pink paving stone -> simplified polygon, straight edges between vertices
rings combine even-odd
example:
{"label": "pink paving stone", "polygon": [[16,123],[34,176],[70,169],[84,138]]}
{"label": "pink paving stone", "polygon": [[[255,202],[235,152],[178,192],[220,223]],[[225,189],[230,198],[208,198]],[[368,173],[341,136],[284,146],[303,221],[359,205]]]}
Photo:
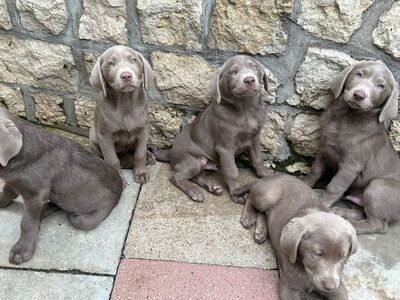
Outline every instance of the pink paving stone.
{"label": "pink paving stone", "polygon": [[278,278],[277,271],[256,269],[252,268],[244,268],[210,265],[195,264],[174,262],[149,260],[125,259],[121,261],[117,275],[111,298],[112,300],[145,299],[221,299],[264,299],[268,300],[279,299],[277,292],[277,288]]}

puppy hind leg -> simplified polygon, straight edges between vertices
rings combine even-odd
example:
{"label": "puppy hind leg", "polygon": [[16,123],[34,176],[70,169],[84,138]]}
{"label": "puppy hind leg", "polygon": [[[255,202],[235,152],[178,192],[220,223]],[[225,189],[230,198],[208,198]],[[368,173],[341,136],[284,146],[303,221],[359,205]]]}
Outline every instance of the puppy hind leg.
{"label": "puppy hind leg", "polygon": [[363,210],[358,208],[351,208],[353,209],[347,208],[338,207],[334,207],[328,210],[331,212],[344,218],[348,220],[359,221],[365,219],[365,214]]}
{"label": "puppy hind leg", "polygon": [[115,207],[116,203],[113,203],[105,207],[100,208],[92,212],[85,214],[75,215],[71,214],[67,216],[72,225],[76,228],[83,230],[87,230],[92,229],[98,226],[100,222],[101,222],[110,214],[111,210]]}
{"label": "puppy hind leg", "polygon": [[256,223],[257,217],[257,212],[251,202],[251,200],[252,199],[248,198],[243,209],[242,214],[240,221],[243,227],[245,228],[249,228],[253,227]]}
{"label": "puppy hind leg", "polygon": [[266,219],[266,217],[265,213],[259,212],[257,212],[256,226],[254,238],[257,243],[263,243],[266,239],[268,235]]}
{"label": "puppy hind leg", "polygon": [[199,185],[200,186],[206,189],[211,193],[217,195],[222,195],[223,190],[222,186],[218,184],[214,181],[208,178],[207,177],[207,172],[203,170],[200,174],[193,178],[192,181]]}
{"label": "puppy hind leg", "polygon": [[187,159],[179,163],[173,167],[174,173],[170,178],[170,180],[174,185],[180,189],[194,201],[202,202],[204,200],[204,196],[202,192],[198,188],[195,184],[188,181],[198,175],[201,171],[201,163],[193,157],[189,158],[191,159]]}
{"label": "puppy hind leg", "polygon": [[18,197],[18,195],[15,191],[10,185],[6,183],[3,188],[3,192],[0,193],[0,208],[3,208],[9,205],[12,201]]}

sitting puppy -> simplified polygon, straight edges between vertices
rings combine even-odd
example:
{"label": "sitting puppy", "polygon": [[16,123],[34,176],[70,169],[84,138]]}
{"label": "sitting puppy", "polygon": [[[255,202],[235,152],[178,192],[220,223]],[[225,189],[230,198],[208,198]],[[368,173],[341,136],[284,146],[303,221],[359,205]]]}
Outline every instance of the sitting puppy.
{"label": "sitting puppy", "polygon": [[[203,201],[204,195],[194,184],[189,182],[190,179],[213,194],[222,195],[222,187],[206,177],[206,170],[216,170],[220,167],[230,192],[239,186],[239,174],[235,161],[235,157],[244,152],[248,152],[257,175],[262,177],[269,172],[263,165],[260,147],[260,140],[259,136],[266,119],[266,114],[263,102],[261,98],[262,89],[267,90],[267,79],[264,67],[257,61],[249,57],[241,55],[230,58],[216,72],[210,86],[211,92],[216,101],[209,104],[201,114],[186,128],[177,136],[171,149],[155,154],[160,161],[170,161],[173,172],[170,180],[194,201]],[[234,202],[244,203],[243,199],[231,195]]]}
{"label": "sitting puppy", "polygon": [[313,289],[328,299],[347,299],[347,291],[341,279],[343,267],[349,256],[356,252],[357,246],[356,232],[349,222],[339,216],[326,212],[317,194],[309,187],[297,178],[287,175],[278,175],[261,178],[251,185],[238,189],[235,193],[240,194],[250,190],[242,215],[241,222],[245,228],[249,228],[256,223],[256,240],[263,241],[268,234],[282,271],[279,286],[280,299],[286,300],[300,299],[301,291],[309,291]]}
{"label": "sitting puppy", "polygon": [[0,109],[0,177],[6,182],[0,195],[0,207],[7,207],[18,195],[22,196],[24,203],[24,210],[21,222],[21,234],[17,243],[12,247],[9,258],[11,264],[20,264],[31,259],[36,248],[36,243],[43,211],[49,203],[62,209],[66,212],[71,223],[77,228],[87,230],[95,227],[108,216],[111,211],[117,204],[121,195],[123,187],[122,181],[117,171],[99,158],[89,153],[74,141],[52,134],[12,115],[4,110]]}
{"label": "sitting puppy", "polygon": [[336,174],[327,186],[322,198],[327,207],[331,207],[348,190],[350,194],[347,198],[364,208],[364,212],[358,209],[333,208],[333,211],[350,220],[358,233],[383,233],[387,231],[388,223],[400,218],[400,202],[398,196],[400,192],[400,160],[391,143],[382,122],[396,117],[398,109],[398,85],[389,69],[380,61],[372,62],[364,61],[350,66],[340,73],[331,83],[331,89],[336,99],[321,116],[321,141],[320,150],[308,176],[303,179],[308,185],[313,186],[329,166]]}
{"label": "sitting puppy", "polygon": [[148,85],[153,79],[153,72],[149,64],[141,54],[126,46],[113,46],[104,52],[98,59],[91,73],[90,82],[93,87],[101,91],[101,96],[95,111],[94,124],[89,133],[90,144],[93,152],[104,159],[120,172],[120,162],[117,154],[123,154],[133,151],[134,181],[142,184],[150,180],[146,164],[146,159],[151,164],[155,163],[154,155],[147,151],[148,131],[147,124],[148,106],[146,94]]}

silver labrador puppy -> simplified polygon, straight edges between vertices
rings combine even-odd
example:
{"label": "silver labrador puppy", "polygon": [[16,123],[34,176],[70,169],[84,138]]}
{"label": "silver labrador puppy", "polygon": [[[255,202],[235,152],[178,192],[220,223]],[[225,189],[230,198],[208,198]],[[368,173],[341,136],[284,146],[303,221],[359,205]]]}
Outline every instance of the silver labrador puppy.
{"label": "silver labrador puppy", "polygon": [[134,181],[144,184],[150,179],[145,162],[154,163],[155,159],[153,154],[147,151],[148,131],[147,124],[148,106],[146,94],[148,85],[153,79],[153,72],[150,65],[140,53],[128,47],[119,45],[107,49],[98,59],[91,73],[90,82],[93,87],[101,91],[101,96],[95,111],[94,125],[90,130],[89,134],[90,144],[93,152],[102,157],[116,169],[120,172],[120,162],[117,154],[122,154],[134,151],[133,161],[135,175]]}
{"label": "silver labrador puppy", "polygon": [[[263,165],[260,147],[260,133],[267,117],[261,95],[263,89],[267,90],[267,78],[263,65],[250,57],[239,55],[227,60],[216,72],[210,86],[210,91],[216,100],[209,104],[199,116],[185,129],[177,136],[171,149],[156,154],[158,159],[164,161],[170,161],[173,173],[170,180],[194,201],[203,201],[204,195],[189,179],[216,195],[222,194],[222,187],[206,177],[207,170],[216,170],[220,167],[230,192],[239,186],[239,175],[235,160],[235,156],[248,151],[257,176],[264,176],[269,172]],[[242,198],[231,195],[232,201],[244,203]]]}
{"label": "silver labrador puppy", "polygon": [[323,201],[327,207],[331,207],[346,191],[350,192],[347,198],[360,206],[364,210],[356,209],[334,208],[333,211],[350,220],[358,233],[383,233],[387,231],[388,223],[400,219],[400,160],[391,143],[382,122],[396,117],[398,110],[398,85],[391,72],[382,61],[364,61],[350,66],[340,73],[331,83],[331,89],[336,99],[321,116],[321,143],[319,152],[308,176],[303,179],[308,185],[313,186],[329,166],[336,173],[328,185],[322,197]]}
{"label": "silver labrador puppy", "polygon": [[24,203],[24,210],[21,222],[21,232],[19,240],[11,249],[9,259],[11,264],[20,264],[31,259],[35,250],[42,215],[49,204],[60,208],[66,212],[69,220],[74,227],[87,230],[96,227],[111,211],[117,204],[122,192],[123,184],[118,172],[101,159],[90,153],[74,141],[51,133],[16,117],[4,110],[0,109],[0,177],[6,182],[0,195],[0,207],[4,207],[10,204],[18,195],[22,196]]}
{"label": "silver labrador puppy", "polygon": [[234,193],[239,194],[249,192],[240,223],[247,229],[256,224],[256,241],[261,242],[269,235],[272,246],[275,252],[282,271],[279,286],[280,300],[301,300],[300,292],[314,290],[328,299],[347,300],[347,291],[341,279],[342,271],[345,263],[352,254],[356,252],[357,246],[356,232],[349,222],[334,214],[326,212],[317,194],[308,186],[297,178],[287,175],[276,175],[262,178],[251,184],[238,189]]}

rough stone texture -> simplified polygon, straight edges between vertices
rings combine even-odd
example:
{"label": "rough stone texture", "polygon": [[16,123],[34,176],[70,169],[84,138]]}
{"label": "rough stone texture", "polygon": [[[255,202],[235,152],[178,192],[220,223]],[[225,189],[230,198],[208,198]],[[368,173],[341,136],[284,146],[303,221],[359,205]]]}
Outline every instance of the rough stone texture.
{"label": "rough stone texture", "polygon": [[92,70],[98,58],[101,54],[102,53],[94,52],[84,52],[84,56],[85,62],[86,70],[90,77],[90,75]]}
{"label": "rough stone texture", "polygon": [[2,58],[0,64],[0,81],[30,85],[37,87],[66,91],[73,91],[77,89],[78,82],[77,73],[70,48],[67,46],[59,44],[52,44],[36,40],[26,39],[19,39],[9,36],[0,36],[0,57]]}
{"label": "rough stone texture", "polygon": [[67,23],[68,16],[66,8],[65,0],[17,0],[16,4],[18,9],[20,13],[21,21],[22,25],[28,30],[33,31],[39,31],[51,33],[58,34],[63,31],[64,28]]}
{"label": "rough stone texture", "polygon": [[233,1],[227,0],[217,0],[213,11],[211,27],[212,33],[211,47],[225,50],[264,54],[269,53],[282,53],[285,48],[287,40],[287,34],[283,28],[281,18],[286,15],[290,15],[292,8],[292,1],[288,1],[280,0],[276,1],[270,0],[265,1],[259,0],[254,1],[244,0],[237,0]]}
{"label": "rough stone texture", "polygon": [[32,97],[35,104],[35,109],[36,113],[35,116],[41,124],[48,125],[52,126],[60,124],[65,124],[66,120],[66,116],[63,107],[63,99],[62,97],[44,93],[33,93]]}
{"label": "rough stone texture", "polygon": [[290,130],[289,136],[289,140],[292,144],[295,151],[306,156],[315,156],[318,151],[319,141],[319,127],[320,129],[319,120],[319,116],[314,114],[299,113],[296,117],[292,126]]}
{"label": "rough stone texture", "polygon": [[18,240],[20,229],[20,222],[23,210],[23,205],[20,197],[9,206],[0,210],[0,228],[2,233],[0,237],[0,267],[16,267],[49,270],[53,269],[62,270],[77,270],[92,273],[115,275],[118,267],[120,257],[129,223],[136,201],[140,186],[133,182],[133,170],[123,170],[124,178],[129,184],[125,189],[119,203],[99,226],[92,230],[86,231],[75,229],[69,222],[64,212],[60,211],[54,213],[42,220],[38,241],[37,248],[33,257],[30,261],[18,266],[11,265],[8,261],[9,252],[14,243]]}
{"label": "rough stone texture", "polygon": [[6,108],[12,113],[21,117],[26,117],[25,108],[25,107],[22,94],[20,89],[18,88],[12,88],[7,86],[3,84],[0,84],[0,103],[3,103]]}
{"label": "rough stone texture", "polygon": [[310,171],[310,165],[305,162],[297,162],[287,166],[286,167],[287,172],[291,173],[300,172],[304,174],[308,174]]}
{"label": "rough stone texture", "polygon": [[7,0],[0,0],[0,28],[2,29],[9,30],[13,27],[10,21],[10,19],[7,8],[6,1]]}
{"label": "rough stone texture", "polygon": [[396,152],[400,154],[400,120],[398,119],[394,120],[393,119],[389,133],[391,141],[396,151]]}
{"label": "rough stone texture", "polygon": [[111,299],[116,300],[155,299],[258,299],[278,300],[278,275],[276,271],[208,265],[191,264],[157,261],[123,259],[118,272]]}
{"label": "rough stone texture", "polygon": [[333,99],[333,96],[327,85],[333,77],[339,73],[346,67],[356,61],[348,55],[344,53],[335,50],[314,48],[309,48],[304,60],[300,66],[295,78],[296,88],[297,94],[294,94],[287,102],[291,105],[298,105],[310,107],[317,109],[325,109]]}
{"label": "rough stone texture", "polygon": [[208,83],[215,69],[211,66],[202,58],[197,56],[177,55],[173,53],[157,52],[152,52],[151,59],[155,75],[155,81],[157,87],[167,99],[168,102],[179,104],[191,105],[199,107],[205,106],[211,99],[208,95]]}
{"label": "rough stone texture", "polygon": [[170,0],[153,0],[149,1],[145,0],[138,0],[137,7],[140,19],[142,38],[145,43],[173,45],[183,45],[188,49],[192,49],[197,51],[201,50],[201,40],[202,26],[201,22],[202,14],[202,1],[192,0],[184,0],[180,1]]}
{"label": "rough stone texture", "polygon": [[112,290],[113,282],[113,278],[106,276],[95,276],[87,275],[51,273],[31,271],[1,269],[0,272],[0,280],[1,284],[0,299],[26,300],[63,299],[74,300],[85,299],[108,300]]}
{"label": "rough stone texture", "polygon": [[96,106],[96,102],[92,99],[84,96],[78,96],[75,102],[75,112],[77,119],[78,125],[84,127],[90,127],[93,125],[94,119],[94,115]]}
{"label": "rough stone texture", "polygon": [[400,21],[399,17],[400,13],[400,1],[395,1],[392,7],[388,12],[381,16],[379,20],[378,25],[373,32],[373,40],[375,45],[383,49],[387,53],[399,60],[400,58]]}
{"label": "rough stone texture", "polygon": [[280,145],[280,141],[283,135],[286,116],[286,114],[278,112],[268,111],[267,114],[267,120],[265,125],[260,135],[261,145],[263,151],[268,151],[272,156],[276,156],[278,154],[278,150]]}
{"label": "rough stone texture", "polygon": [[126,13],[125,0],[84,0],[83,3],[84,12],[80,20],[79,33],[79,37],[82,39],[89,39],[109,42],[111,41],[117,43],[125,44],[127,41],[127,32],[126,25],[127,17]]}
{"label": "rough stone texture", "polygon": [[[126,258],[135,258],[165,260],[238,266],[264,268],[270,269],[276,267],[276,260],[268,241],[260,245],[253,241],[254,231],[244,229],[239,221],[243,206],[234,203],[229,199],[225,187],[224,196],[214,196],[204,191],[205,199],[204,203],[195,202],[191,200],[180,190],[170,183],[168,179],[170,173],[168,164],[159,163],[151,167],[152,172],[150,182],[143,186],[140,195],[131,226],[124,252]],[[255,175],[243,170],[240,173],[240,178],[243,184],[255,179]],[[222,178],[216,178],[218,182],[222,182]]]}
{"label": "rough stone texture", "polygon": [[363,12],[372,4],[374,0],[356,0],[352,1],[348,0],[301,0],[301,10],[297,23],[308,31],[319,37],[341,43],[348,42],[354,31],[360,27],[363,19]]}
{"label": "rough stone texture", "polygon": [[180,131],[182,120],[182,112],[171,107],[165,107],[155,104],[150,104],[149,109],[148,120],[149,118],[150,143],[155,144],[162,148],[171,145],[171,144]]}

